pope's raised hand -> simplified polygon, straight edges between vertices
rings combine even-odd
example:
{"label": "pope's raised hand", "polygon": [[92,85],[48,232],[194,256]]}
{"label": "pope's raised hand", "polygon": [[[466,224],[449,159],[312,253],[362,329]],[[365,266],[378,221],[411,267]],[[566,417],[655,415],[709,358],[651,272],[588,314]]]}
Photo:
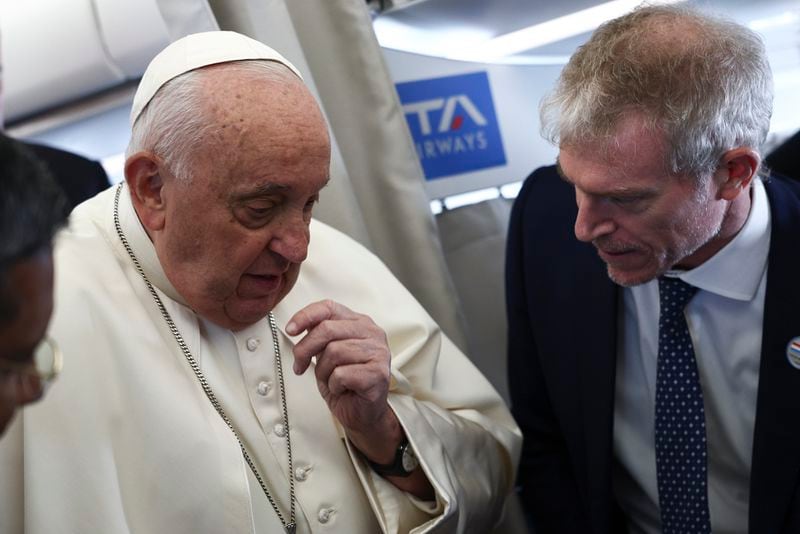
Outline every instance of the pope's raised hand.
{"label": "pope's raised hand", "polygon": [[[311,364],[312,358],[316,356],[314,371],[319,391],[333,414],[348,432],[355,445],[371,456],[368,451],[363,450],[357,436],[371,434],[373,438],[395,442],[401,434],[397,420],[387,403],[387,398],[390,379],[390,364],[391,356],[385,332],[368,317],[331,300],[326,300],[311,304],[297,312],[290,320],[286,327],[287,334],[298,335],[305,331],[305,335],[294,347],[294,373],[303,374]],[[391,454],[391,442],[380,448]],[[383,450],[375,450],[374,456],[386,457]]]}
{"label": "pope's raised hand", "polygon": [[[314,370],[319,391],[333,414],[344,428],[351,443],[369,459],[379,464],[390,464],[394,459],[398,446],[404,438],[404,431],[387,401],[390,378],[391,355],[385,332],[369,318],[329,299],[308,305],[293,316],[285,328],[289,335],[307,334],[294,346],[294,373],[301,374],[307,371],[315,355],[317,360]],[[402,490],[429,501],[434,499],[434,489],[421,468],[417,468],[409,477],[388,477],[389,481]]]}

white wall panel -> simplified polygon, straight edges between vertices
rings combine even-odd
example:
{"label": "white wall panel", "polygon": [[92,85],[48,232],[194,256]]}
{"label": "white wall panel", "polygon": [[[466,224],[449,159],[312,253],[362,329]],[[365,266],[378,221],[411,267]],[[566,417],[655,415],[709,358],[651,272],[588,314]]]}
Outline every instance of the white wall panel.
{"label": "white wall panel", "polygon": [[111,60],[128,80],[140,77],[152,57],[167,45],[170,41],[168,29],[154,0],[127,1],[123,0],[94,0],[100,32]]}
{"label": "white wall panel", "polygon": [[205,0],[0,0],[0,27],[2,31],[3,87],[6,121],[24,117],[98,92],[121,83],[139,78],[153,56],[173,40],[190,33],[219,29]]}
{"label": "white wall panel", "polygon": [[6,118],[12,119],[83,96],[89,87],[97,91],[124,81],[122,76],[107,60],[101,38],[97,30],[91,0],[48,1],[38,0],[20,1],[4,0],[0,8],[0,23],[2,27],[3,51],[3,77]]}

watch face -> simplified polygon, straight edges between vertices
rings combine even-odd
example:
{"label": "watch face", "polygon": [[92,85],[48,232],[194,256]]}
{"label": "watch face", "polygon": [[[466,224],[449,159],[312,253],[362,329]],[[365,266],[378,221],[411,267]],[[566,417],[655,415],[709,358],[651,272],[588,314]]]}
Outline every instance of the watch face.
{"label": "watch face", "polygon": [[402,467],[406,472],[410,472],[415,470],[419,464],[419,463],[409,443],[405,445],[402,456]]}

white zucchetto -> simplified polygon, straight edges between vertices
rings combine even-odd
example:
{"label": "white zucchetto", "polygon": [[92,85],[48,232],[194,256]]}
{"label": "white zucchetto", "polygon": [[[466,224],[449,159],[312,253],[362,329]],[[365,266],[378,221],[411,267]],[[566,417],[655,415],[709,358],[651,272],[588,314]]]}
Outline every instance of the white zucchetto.
{"label": "white zucchetto", "polygon": [[254,39],[232,31],[209,31],[186,36],[172,43],[153,58],[142,77],[134,97],[130,118],[131,126],[159,89],[170,80],[180,75],[195,69],[210,65],[234,61],[260,59],[279,62],[287,67],[302,79],[300,73],[295,66],[274,49]]}

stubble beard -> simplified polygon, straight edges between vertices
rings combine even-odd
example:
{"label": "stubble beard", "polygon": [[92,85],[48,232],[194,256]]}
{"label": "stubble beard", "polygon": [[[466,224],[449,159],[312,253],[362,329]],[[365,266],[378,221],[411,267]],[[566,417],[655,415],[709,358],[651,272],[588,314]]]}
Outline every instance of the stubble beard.
{"label": "stubble beard", "polygon": [[647,283],[661,276],[676,267],[682,261],[692,255],[719,236],[731,205],[726,206],[725,210],[715,223],[713,230],[709,232],[705,227],[704,222],[707,223],[711,218],[709,201],[700,192],[695,200],[700,207],[695,213],[694,217],[688,222],[685,234],[688,238],[671,254],[667,249],[652,258],[657,267],[655,272],[631,279],[618,276],[612,271],[611,265],[607,264],[607,274],[613,282],[623,287],[631,287]]}

